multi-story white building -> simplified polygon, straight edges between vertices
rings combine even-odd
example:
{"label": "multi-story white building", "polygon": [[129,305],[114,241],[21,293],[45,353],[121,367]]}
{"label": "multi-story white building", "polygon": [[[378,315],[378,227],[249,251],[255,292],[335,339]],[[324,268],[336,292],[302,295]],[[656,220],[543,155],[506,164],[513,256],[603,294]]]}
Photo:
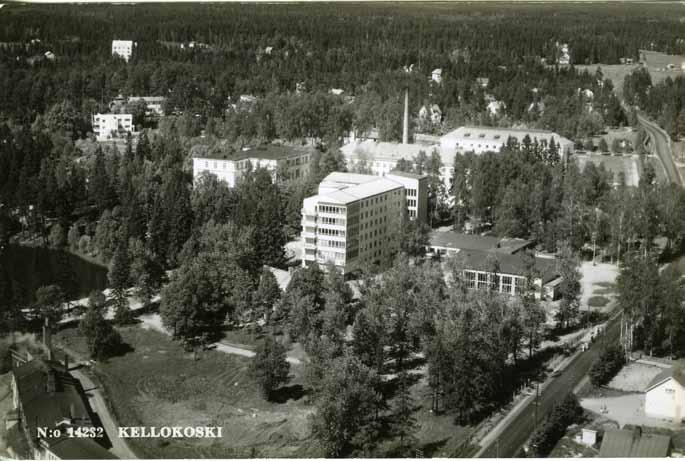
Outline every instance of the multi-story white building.
{"label": "multi-story white building", "polygon": [[93,131],[98,141],[105,141],[113,139],[126,137],[128,133],[133,133],[134,129],[132,122],[132,114],[98,114],[93,115],[93,122],[92,120]]}
{"label": "multi-story white building", "polygon": [[520,145],[526,136],[533,142],[549,144],[553,140],[558,147],[560,155],[572,152],[574,146],[573,142],[551,131],[486,127],[473,127],[463,126],[441,137],[440,146],[441,150],[453,153],[473,152],[479,154],[489,151],[499,152],[502,146],[506,144],[510,137],[516,139]]}
{"label": "multi-story white building", "polygon": [[372,140],[352,142],[344,145],[341,150],[345,158],[348,169],[365,173],[381,176],[385,176],[395,169],[398,161],[402,159],[412,161],[423,151],[429,159],[435,151],[439,156],[442,164],[440,170],[441,177],[449,191],[452,177],[455,153],[448,154],[440,149],[440,145],[408,144],[385,142],[376,142]]}
{"label": "multi-story white building", "polygon": [[325,268],[326,263],[332,263],[345,273],[390,260],[399,248],[399,232],[406,213],[406,190],[401,184],[388,179],[364,175],[341,173],[332,173],[319,185],[319,194],[304,199],[302,211],[302,236],[304,249],[303,266],[318,264]]}
{"label": "multi-story white building", "polygon": [[418,220],[419,222],[426,223],[428,218],[428,175],[419,175],[395,170],[385,175],[385,178],[402,185],[406,191],[406,199],[407,217],[411,220]]}
{"label": "multi-story white building", "polygon": [[112,56],[120,56],[128,62],[132,55],[134,44],[134,42],[129,40],[112,40]]}
{"label": "multi-story white building", "polygon": [[223,154],[213,155],[206,152],[201,154],[194,155],[193,162],[193,174],[196,181],[201,174],[206,172],[216,175],[219,179],[225,181],[230,188],[235,187],[238,180],[248,168],[264,168],[271,171],[275,181],[279,172],[285,175],[287,180],[294,180],[305,176],[309,170],[314,152],[312,147],[270,144],[247,149],[235,154]]}

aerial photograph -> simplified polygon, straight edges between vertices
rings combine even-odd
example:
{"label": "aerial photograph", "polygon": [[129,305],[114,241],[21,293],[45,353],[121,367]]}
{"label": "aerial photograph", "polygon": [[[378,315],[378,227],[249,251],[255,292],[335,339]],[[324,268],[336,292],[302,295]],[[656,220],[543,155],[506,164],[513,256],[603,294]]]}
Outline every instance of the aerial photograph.
{"label": "aerial photograph", "polygon": [[42,3],[0,0],[0,417],[0,459],[545,458],[685,458],[685,1],[215,2]]}

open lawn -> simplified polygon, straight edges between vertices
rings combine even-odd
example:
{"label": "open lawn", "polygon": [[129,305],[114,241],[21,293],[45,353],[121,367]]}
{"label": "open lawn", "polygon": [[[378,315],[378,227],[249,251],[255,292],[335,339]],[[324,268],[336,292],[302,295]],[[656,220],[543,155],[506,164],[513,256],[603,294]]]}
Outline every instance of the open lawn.
{"label": "open lawn", "polygon": [[[106,393],[121,426],[223,426],[223,439],[130,439],[132,447],[141,457],[152,458],[316,457],[321,455],[310,437],[307,420],[312,411],[311,406],[306,405],[301,378],[302,367],[296,365],[291,368],[292,380],[281,395],[281,403],[270,403],[261,398],[255,385],[248,375],[249,358],[207,350],[196,360],[179,345],[161,333],[134,326],[120,329],[123,339],[133,350],[124,355],[96,365],[94,371]],[[85,355],[85,345],[75,329],[67,329],[56,335],[56,343],[67,341],[70,348]]]}
{"label": "open lawn", "polygon": [[639,179],[639,162],[637,157],[632,155],[625,155],[619,156],[595,154],[577,154],[573,156],[577,163],[580,170],[584,169],[586,163],[591,162],[597,166],[604,165],[605,169],[612,173],[614,182],[618,183],[620,174],[623,173],[627,186],[637,186]]}

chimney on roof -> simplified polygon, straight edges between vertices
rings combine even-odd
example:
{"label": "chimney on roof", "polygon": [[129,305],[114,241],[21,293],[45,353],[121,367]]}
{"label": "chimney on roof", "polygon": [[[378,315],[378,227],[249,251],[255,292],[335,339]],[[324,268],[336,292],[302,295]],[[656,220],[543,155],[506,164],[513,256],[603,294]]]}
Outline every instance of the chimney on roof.
{"label": "chimney on roof", "polygon": [[404,108],[403,131],[402,144],[408,144],[408,89],[409,88],[405,89]]}

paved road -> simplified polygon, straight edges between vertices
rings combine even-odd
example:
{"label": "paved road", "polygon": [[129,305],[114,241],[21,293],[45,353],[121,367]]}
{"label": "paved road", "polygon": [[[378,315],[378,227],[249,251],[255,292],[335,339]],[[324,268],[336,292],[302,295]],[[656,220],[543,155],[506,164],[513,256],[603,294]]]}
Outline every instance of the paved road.
{"label": "paved road", "polygon": [[[563,396],[572,391],[587,373],[593,363],[599,355],[603,346],[603,338],[591,345],[588,350],[579,354],[568,366],[559,377],[550,382],[545,388],[540,390],[538,417],[538,421],[542,421],[544,417]],[[518,414],[510,419],[509,423],[498,438],[486,446],[478,456],[484,458],[517,457],[521,449],[533,432],[535,427],[535,398],[519,410]],[[607,324],[605,341],[615,341],[620,333],[620,316],[616,316]]]}
{"label": "paved road", "polygon": [[640,124],[645,130],[652,140],[652,147],[664,167],[667,176],[670,182],[683,186],[683,181],[673,160],[671,148],[671,143],[670,138],[666,132],[659,127],[656,123],[649,120],[638,113],[638,120]]}
{"label": "paved road", "polygon": [[69,371],[74,377],[78,379],[89,397],[89,402],[92,409],[98,415],[107,434],[112,444],[111,452],[121,459],[136,459],[138,458],[128,445],[124,439],[118,437],[118,425],[111,414],[107,406],[100,389],[96,387],[91,378],[80,370],[73,369]]}

